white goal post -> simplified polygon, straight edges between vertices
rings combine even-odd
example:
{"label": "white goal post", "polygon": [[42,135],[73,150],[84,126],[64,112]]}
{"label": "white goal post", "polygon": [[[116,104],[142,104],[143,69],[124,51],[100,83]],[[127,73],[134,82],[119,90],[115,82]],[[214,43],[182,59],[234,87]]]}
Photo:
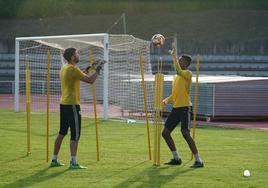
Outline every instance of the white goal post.
{"label": "white goal post", "polygon": [[[150,42],[128,35],[112,35],[105,33],[99,34],[64,35],[56,36],[24,37],[16,38],[15,45],[15,88],[14,111],[17,112],[24,109],[25,97],[25,70],[26,64],[29,64],[31,76],[31,109],[38,112],[43,111],[45,102],[47,67],[47,52],[50,51],[51,55],[51,78],[50,84],[51,112],[58,112],[60,97],[60,87],[59,72],[61,65],[65,62],[62,56],[63,50],[69,47],[74,47],[79,51],[80,59],[78,66],[82,69],[89,65],[90,58],[94,60],[102,60],[106,61],[104,68],[101,73],[95,84],[96,86],[97,102],[99,110],[102,111],[104,119],[111,118],[144,119],[144,107],[142,87],[140,81],[134,81],[141,79],[140,68],[140,56],[142,56],[143,69],[145,75],[152,76],[150,57]],[[85,106],[86,111],[82,112],[87,114],[91,113],[88,107],[92,103],[91,88],[86,83],[81,83],[81,106]],[[148,101],[153,101],[153,83],[146,83]],[[153,111],[153,104],[148,104],[149,111]],[[90,50],[92,50],[92,58],[90,55]]]}

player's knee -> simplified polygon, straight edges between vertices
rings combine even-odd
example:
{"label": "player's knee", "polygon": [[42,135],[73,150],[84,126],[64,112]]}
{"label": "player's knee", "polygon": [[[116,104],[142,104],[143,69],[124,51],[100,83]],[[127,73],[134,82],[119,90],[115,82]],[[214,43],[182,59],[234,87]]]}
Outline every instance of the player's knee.
{"label": "player's knee", "polygon": [[162,137],[164,138],[168,138],[166,137],[170,136],[170,131],[169,131],[165,128],[162,132]]}
{"label": "player's knee", "polygon": [[79,137],[78,139],[74,138],[70,138],[70,141],[78,142],[79,141]]}
{"label": "player's knee", "polygon": [[67,131],[60,131],[58,135],[58,137],[62,137],[62,138],[66,136],[67,135]]}
{"label": "player's knee", "polygon": [[181,132],[184,138],[188,138],[190,135],[190,131],[187,129],[181,129]]}
{"label": "player's knee", "polygon": [[67,133],[63,134],[59,133],[58,136],[59,139],[63,139]]}
{"label": "player's knee", "polygon": [[163,130],[162,132],[162,137],[165,138],[166,138],[166,134]]}
{"label": "player's knee", "polygon": [[78,137],[74,136],[71,136],[70,140],[73,141],[77,141],[78,142],[80,138],[80,134]]}

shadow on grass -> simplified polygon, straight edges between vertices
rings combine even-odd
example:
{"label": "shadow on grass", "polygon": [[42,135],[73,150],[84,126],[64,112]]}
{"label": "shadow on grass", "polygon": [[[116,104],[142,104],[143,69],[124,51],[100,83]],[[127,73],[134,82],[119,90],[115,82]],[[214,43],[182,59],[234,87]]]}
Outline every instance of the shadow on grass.
{"label": "shadow on grass", "polygon": [[[159,188],[166,184],[170,182],[174,179],[181,174],[183,174],[193,170],[195,170],[191,168],[183,169],[184,166],[188,164],[191,160],[189,160],[182,165],[180,166],[159,166],[161,167],[153,166],[148,168],[143,171],[131,176],[127,179],[119,184],[115,186],[112,187],[115,188],[124,188],[129,187],[138,182],[140,184],[134,187],[150,187]],[[166,174],[164,175],[160,173],[167,169],[176,169],[171,173],[173,174]]]}
{"label": "shadow on grass", "polygon": [[137,164],[130,167],[124,169],[119,172],[118,172],[115,174],[110,175],[108,176],[104,176],[103,178],[96,181],[90,183],[95,183],[102,182],[104,180],[108,180],[106,179],[112,178],[117,175],[123,173],[127,171],[143,164],[147,162],[148,161],[144,161],[142,162],[141,162]]}
{"label": "shadow on grass", "polygon": [[[26,155],[25,155],[15,158],[10,159],[6,161],[2,161],[0,164],[0,165],[4,165],[10,163],[22,160],[28,156]],[[1,175],[1,178],[11,175],[9,173],[5,173]],[[23,171],[21,170],[16,170],[16,172],[19,171]],[[12,173],[14,172],[13,170]]]}
{"label": "shadow on grass", "polygon": [[[1,126],[0,130],[2,130],[11,132],[22,133],[26,134],[26,129],[24,130],[22,129],[20,130],[12,128],[2,128]],[[44,137],[45,135],[46,134],[36,133],[36,131],[31,131],[31,135],[37,136],[41,136]],[[50,133],[49,137],[57,137],[55,136],[59,133],[54,133],[52,134]]]}
{"label": "shadow on grass", "polygon": [[10,159],[9,157],[9,160],[3,162],[6,163],[15,162],[23,159],[28,157],[28,155],[25,155],[15,158]]}
{"label": "shadow on grass", "polygon": [[47,167],[43,169],[38,171],[34,174],[30,176],[19,179],[11,183],[5,185],[0,188],[4,188],[25,187],[31,186],[35,186],[33,185],[50,179],[55,178],[61,175],[67,171],[69,170],[67,169],[65,169],[59,172],[58,171],[50,174],[46,174],[46,173],[50,168],[51,167]]}

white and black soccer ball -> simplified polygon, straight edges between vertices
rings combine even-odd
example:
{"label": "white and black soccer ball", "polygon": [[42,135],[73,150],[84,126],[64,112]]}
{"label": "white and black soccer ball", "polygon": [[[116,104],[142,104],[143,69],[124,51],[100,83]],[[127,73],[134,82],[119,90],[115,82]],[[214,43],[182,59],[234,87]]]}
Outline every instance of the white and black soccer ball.
{"label": "white and black soccer ball", "polygon": [[152,44],[156,47],[159,48],[163,46],[165,41],[165,37],[161,34],[157,34],[153,35],[153,36],[151,40],[152,40]]}

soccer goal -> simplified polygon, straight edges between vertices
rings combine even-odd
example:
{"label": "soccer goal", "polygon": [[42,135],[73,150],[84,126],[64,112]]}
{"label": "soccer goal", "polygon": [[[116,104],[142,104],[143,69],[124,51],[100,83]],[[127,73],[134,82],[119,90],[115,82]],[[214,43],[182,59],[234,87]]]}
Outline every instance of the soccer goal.
{"label": "soccer goal", "polygon": [[[59,112],[59,107],[61,91],[59,72],[62,64],[66,63],[63,58],[62,54],[64,50],[69,47],[74,47],[79,51],[80,59],[78,65],[82,70],[89,65],[90,61],[101,60],[106,61],[104,68],[95,83],[95,87],[98,116],[106,119],[111,118],[140,119],[145,120],[144,97],[143,87],[141,83],[141,66],[145,77],[152,74],[150,59],[150,42],[135,37],[131,35],[111,35],[103,33],[101,34],[93,34],[71,35],[16,38],[15,55],[15,90],[14,111],[24,111],[26,102],[26,89],[25,70],[28,64],[30,73],[30,78],[31,112],[45,112],[47,107],[47,101],[49,98],[49,108],[50,112]],[[84,117],[93,117],[93,109],[92,105],[93,101],[92,90],[92,86],[81,82],[81,104],[82,112]],[[153,82],[151,83],[145,83],[148,101],[153,101]],[[153,112],[153,103],[148,103],[148,112]]]}

